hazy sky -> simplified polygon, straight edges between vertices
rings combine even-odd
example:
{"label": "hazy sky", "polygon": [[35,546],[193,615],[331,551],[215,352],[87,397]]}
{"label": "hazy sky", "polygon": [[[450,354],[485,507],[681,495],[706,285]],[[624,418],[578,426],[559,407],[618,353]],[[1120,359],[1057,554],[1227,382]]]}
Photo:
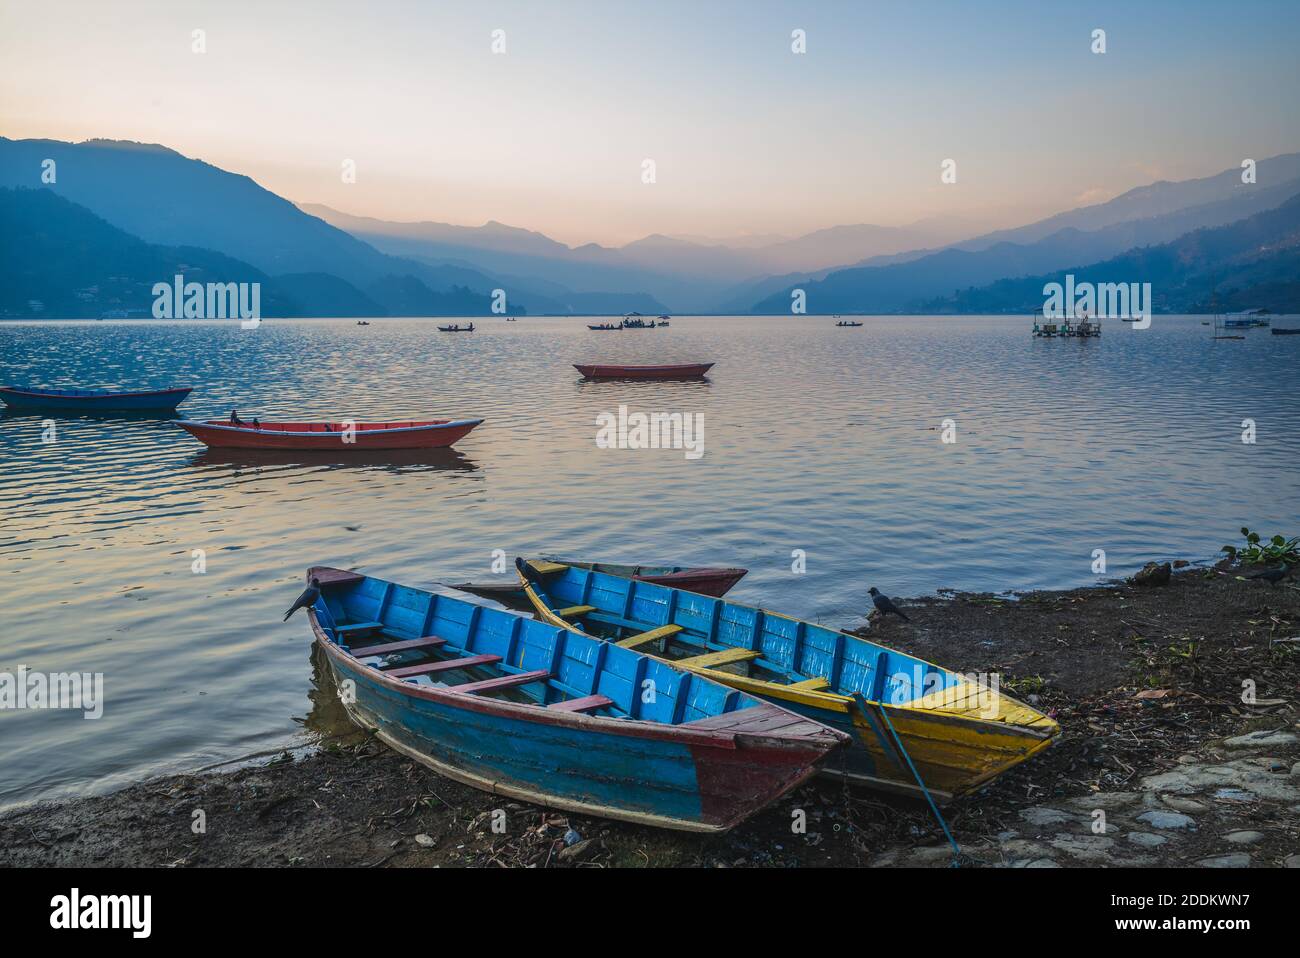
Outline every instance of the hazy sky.
{"label": "hazy sky", "polygon": [[[278,194],[363,215],[477,225],[491,219],[543,231],[565,242],[623,242],[655,232],[723,237],[747,233],[797,234],[830,225],[867,222],[895,225],[933,216],[974,217],[982,227],[1013,225],[1162,178],[1195,177],[1299,148],[1300,2],[922,2],[539,2],[183,2],[0,2],[0,135],[75,140],[98,137],[156,142],[253,178]],[[940,184],[940,163],[957,162],[957,184]],[[342,183],[341,162],[356,160],[357,182]],[[806,30],[807,53],[791,52],[794,29]],[[1089,50],[1097,27],[1106,30],[1106,54]],[[642,183],[642,161],[655,161],[657,183]],[[492,30],[505,31],[506,53],[492,53]],[[206,30],[206,53],[192,52],[194,29]]]}

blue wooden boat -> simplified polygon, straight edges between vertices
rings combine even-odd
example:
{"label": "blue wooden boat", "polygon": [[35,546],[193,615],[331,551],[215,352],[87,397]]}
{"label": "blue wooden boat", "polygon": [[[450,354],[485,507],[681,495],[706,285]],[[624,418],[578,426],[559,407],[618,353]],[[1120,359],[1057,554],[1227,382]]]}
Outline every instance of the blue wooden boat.
{"label": "blue wooden boat", "polygon": [[0,399],[11,408],[93,413],[104,412],[164,412],[173,410],[192,392],[192,387],[179,387],[162,390],[142,391],[83,390],[0,387]]}
{"label": "blue wooden boat", "polygon": [[806,779],[847,737],[791,712],[640,653],[531,618],[341,570],[317,567],[307,573],[319,581],[320,594],[308,611],[313,633],[332,669],[349,713],[393,748],[451,778],[491,792],[580,813],[690,831],[713,832],[731,828]]}
{"label": "blue wooden boat", "polygon": [[676,666],[768,700],[854,737],[853,745],[826,768],[855,782],[888,791],[930,796],[942,803],[977,787],[1048,746],[1060,728],[1054,720],[998,691],[996,684],[963,675],[844,632],[721,599],[545,560],[516,560],[521,583],[542,620],[600,637],[621,648],[648,650]]}

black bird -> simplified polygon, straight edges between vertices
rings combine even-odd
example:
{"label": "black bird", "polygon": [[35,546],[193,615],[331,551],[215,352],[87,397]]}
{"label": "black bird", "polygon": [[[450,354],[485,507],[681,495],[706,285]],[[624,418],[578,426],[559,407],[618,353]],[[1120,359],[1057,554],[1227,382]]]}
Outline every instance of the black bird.
{"label": "black bird", "polygon": [[287,621],[294,612],[300,608],[309,608],[314,605],[320,594],[320,583],[318,577],[312,577],[309,586],[305,589],[286,613],[283,621]]}
{"label": "black bird", "polygon": [[874,606],[881,614],[882,618],[887,615],[892,613],[898,616],[906,622],[910,622],[910,619],[900,610],[895,605],[888,597],[880,593],[875,587],[871,587],[869,590]]}
{"label": "black bird", "polygon": [[1252,579],[1261,579],[1271,584],[1275,584],[1283,579],[1289,571],[1287,563],[1282,563],[1279,567],[1271,569],[1267,569],[1246,577]]}

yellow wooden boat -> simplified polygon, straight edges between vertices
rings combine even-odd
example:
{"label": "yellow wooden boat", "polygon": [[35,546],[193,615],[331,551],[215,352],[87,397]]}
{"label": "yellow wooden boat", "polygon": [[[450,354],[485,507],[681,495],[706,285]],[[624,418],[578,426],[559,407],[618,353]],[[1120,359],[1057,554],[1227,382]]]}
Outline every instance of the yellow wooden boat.
{"label": "yellow wooden boat", "polygon": [[893,792],[930,795],[939,804],[971,791],[1047,747],[1060,728],[1053,719],[998,691],[997,682],[959,674],[847,633],[725,600],[545,560],[516,560],[522,587],[540,619],[666,659],[676,666],[774,702],[853,736],[854,743],[823,769],[856,783]]}

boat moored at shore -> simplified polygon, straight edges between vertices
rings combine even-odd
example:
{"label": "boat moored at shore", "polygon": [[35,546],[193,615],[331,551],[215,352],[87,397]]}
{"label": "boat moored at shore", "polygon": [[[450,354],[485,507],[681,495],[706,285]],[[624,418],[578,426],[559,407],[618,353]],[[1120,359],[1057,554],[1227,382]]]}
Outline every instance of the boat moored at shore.
{"label": "boat moored at shore", "polygon": [[517,560],[517,567],[526,593],[542,620],[599,636],[621,647],[648,650],[676,665],[774,702],[854,737],[854,743],[829,770],[840,773],[853,782],[887,791],[928,795],[941,803],[972,790],[1047,747],[1060,728],[1053,719],[1000,693],[992,686],[847,633],[737,603],[552,562]]}
{"label": "boat moored at shore", "polygon": [[686,831],[717,832],[731,828],[807,779],[831,754],[846,744],[848,737],[770,703],[668,665],[652,657],[528,617],[354,573],[317,566],[307,572],[320,589],[308,611],[312,632],[340,686],[353,692],[343,700],[349,714],[388,745],[448,777],[492,793],[579,813]]}

